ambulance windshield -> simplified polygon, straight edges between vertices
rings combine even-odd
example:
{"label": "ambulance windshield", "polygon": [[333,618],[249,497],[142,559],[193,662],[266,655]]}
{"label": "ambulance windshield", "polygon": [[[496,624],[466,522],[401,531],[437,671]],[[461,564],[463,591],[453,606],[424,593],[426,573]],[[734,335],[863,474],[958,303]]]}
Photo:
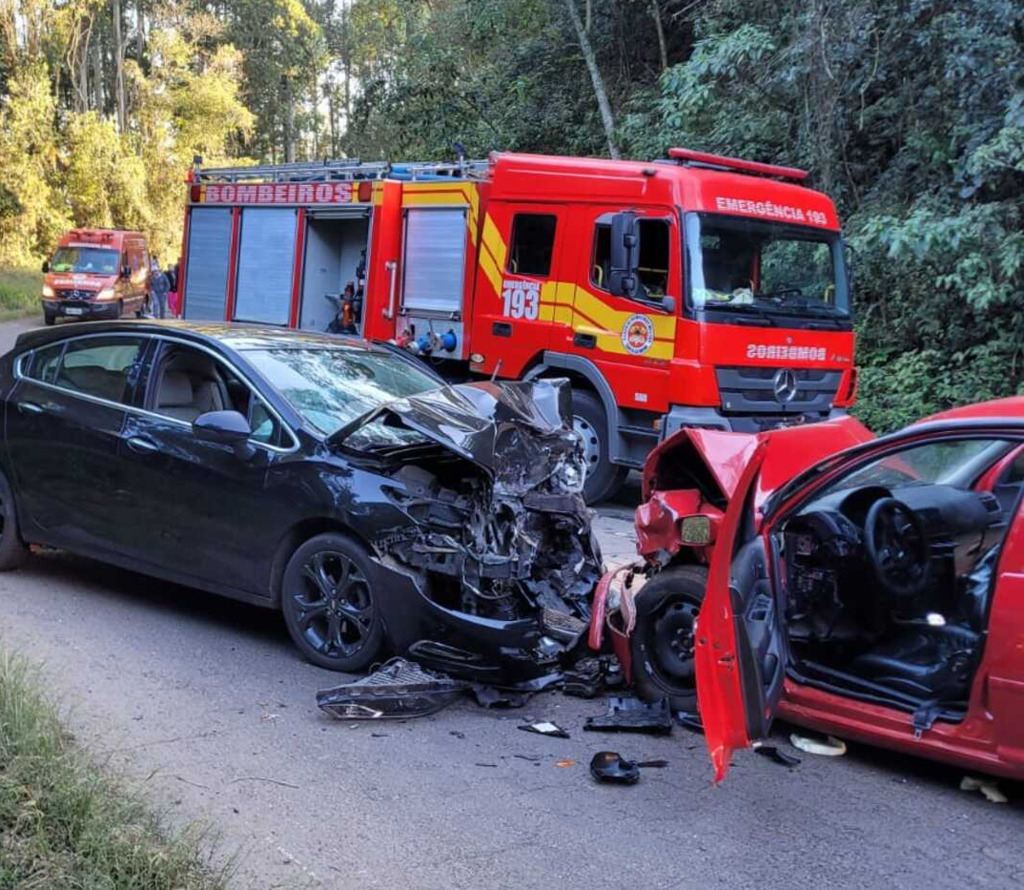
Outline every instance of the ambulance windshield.
{"label": "ambulance windshield", "polygon": [[849,316],[849,297],[841,243],[837,234],[816,229],[728,216],[689,214],[687,220],[687,251],[690,272],[687,298],[688,308],[697,311],[731,312],[765,317],[766,323],[785,325],[785,317],[798,316],[847,321]]}
{"label": "ambulance windshield", "polygon": [[88,273],[106,275],[113,275],[118,273],[118,267],[119,253],[116,249],[80,246],[65,246],[57,249],[54,254],[50,265],[53,272],[58,273]]}

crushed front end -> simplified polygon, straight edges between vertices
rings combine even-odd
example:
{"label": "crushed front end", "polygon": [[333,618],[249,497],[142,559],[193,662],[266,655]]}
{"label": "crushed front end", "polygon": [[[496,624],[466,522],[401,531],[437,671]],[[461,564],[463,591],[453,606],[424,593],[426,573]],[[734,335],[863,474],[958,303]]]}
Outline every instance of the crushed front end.
{"label": "crushed front end", "polygon": [[[450,387],[388,405],[360,427],[355,442],[387,480],[381,489],[395,511],[394,522],[380,532],[372,544],[380,567],[391,580],[382,587],[387,633],[393,649],[434,670],[482,682],[506,685],[556,672],[589,624],[591,594],[601,573],[601,557],[581,491],[585,466],[582,445],[568,421],[568,387],[562,380],[516,384],[479,383]],[[414,588],[414,601],[388,596],[387,588]]]}

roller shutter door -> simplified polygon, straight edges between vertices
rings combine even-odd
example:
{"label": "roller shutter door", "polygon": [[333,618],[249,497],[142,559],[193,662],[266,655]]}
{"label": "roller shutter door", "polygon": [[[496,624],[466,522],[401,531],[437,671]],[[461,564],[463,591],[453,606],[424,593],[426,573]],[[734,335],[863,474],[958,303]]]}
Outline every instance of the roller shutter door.
{"label": "roller shutter door", "polygon": [[236,320],[285,325],[289,322],[293,284],[295,240],[297,215],[294,209],[247,208],[242,211],[237,289],[234,316]]}
{"label": "roller shutter door", "polygon": [[232,210],[219,208],[194,208],[191,212],[189,227],[189,244],[186,271],[184,317],[188,319],[224,321],[225,314],[232,228]]}
{"label": "roller shutter door", "polygon": [[463,285],[467,231],[465,209],[408,209],[406,216],[406,242],[404,260],[403,306],[406,310],[450,313],[461,311],[463,302]]}

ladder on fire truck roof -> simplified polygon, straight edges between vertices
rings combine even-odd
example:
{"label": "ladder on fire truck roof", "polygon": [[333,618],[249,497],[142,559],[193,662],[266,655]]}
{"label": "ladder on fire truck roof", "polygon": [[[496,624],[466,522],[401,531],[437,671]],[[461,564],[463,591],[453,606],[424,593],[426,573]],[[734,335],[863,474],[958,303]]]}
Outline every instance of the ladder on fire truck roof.
{"label": "ladder on fire truck roof", "polygon": [[197,163],[193,169],[193,183],[277,182],[295,182],[355,181],[389,179],[410,180],[416,181],[478,179],[486,178],[491,165],[485,160],[466,160],[450,162],[414,162],[402,163],[380,162],[362,162],[358,158],[242,167],[204,169]]}

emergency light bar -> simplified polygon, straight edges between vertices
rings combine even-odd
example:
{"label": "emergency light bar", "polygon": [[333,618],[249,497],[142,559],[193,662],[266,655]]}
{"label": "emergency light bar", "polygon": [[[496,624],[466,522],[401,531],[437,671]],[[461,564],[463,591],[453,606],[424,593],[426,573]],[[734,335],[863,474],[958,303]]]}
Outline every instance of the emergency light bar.
{"label": "emergency light bar", "polygon": [[804,181],[808,176],[807,171],[796,168],[775,165],[701,152],[683,148],[672,148],[667,152],[670,159],[681,162],[727,170],[779,178],[794,181]]}

